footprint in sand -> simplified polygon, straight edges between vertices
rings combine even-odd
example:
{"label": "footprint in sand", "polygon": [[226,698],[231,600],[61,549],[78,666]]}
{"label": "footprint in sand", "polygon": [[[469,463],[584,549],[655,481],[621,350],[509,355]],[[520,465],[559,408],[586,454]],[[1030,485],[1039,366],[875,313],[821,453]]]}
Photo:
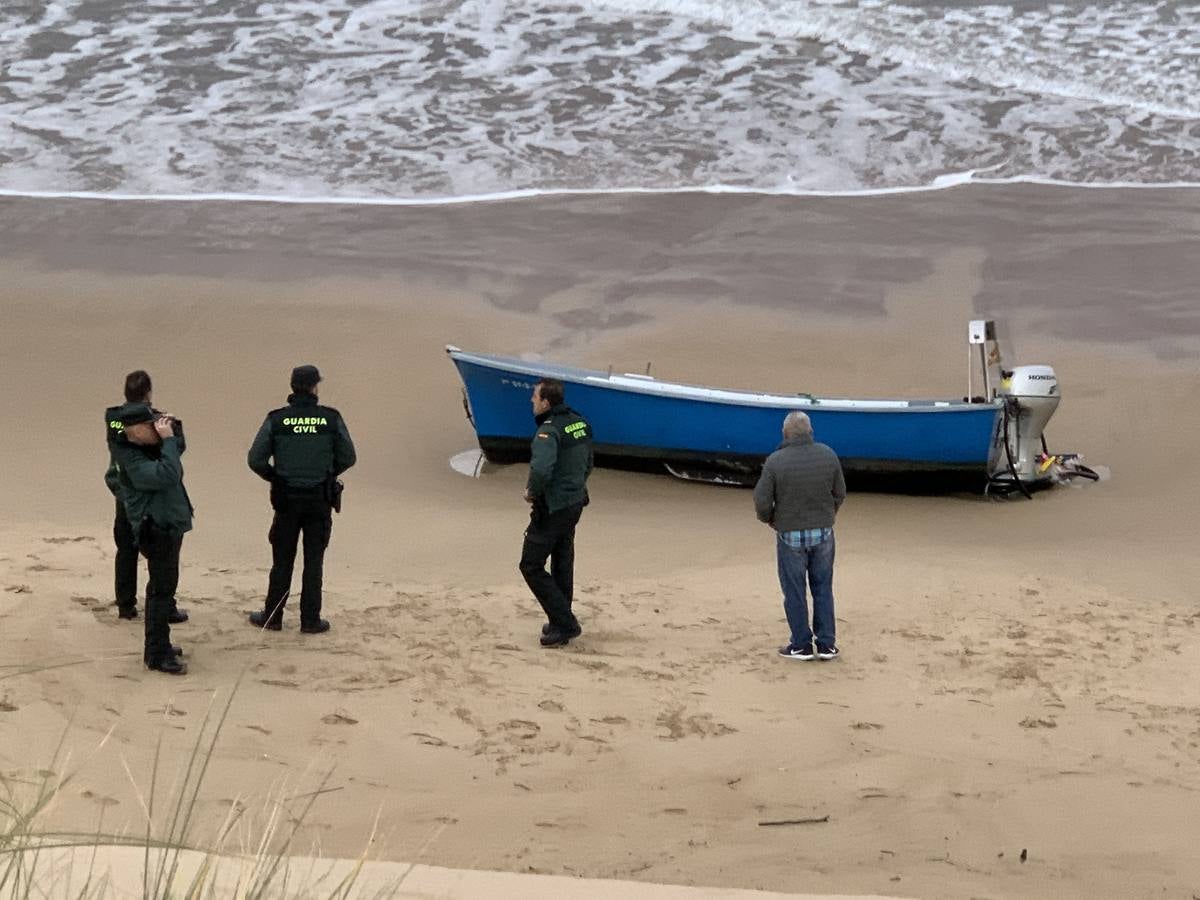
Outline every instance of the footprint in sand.
{"label": "footprint in sand", "polygon": [[421,744],[438,747],[443,747],[448,745],[444,739],[427,733],[419,732],[411,732],[410,735],[416,737]]}
{"label": "footprint in sand", "polygon": [[857,730],[875,730],[882,729],[884,726],[878,723],[863,721],[855,721],[850,727]]}
{"label": "footprint in sand", "polygon": [[689,736],[710,737],[717,737],[736,732],[737,729],[715,720],[708,713],[685,717],[683,708],[676,708],[660,714],[655,721],[659,727],[667,729],[667,734],[658,736],[660,740],[679,740]]}
{"label": "footprint in sand", "polygon": [[1027,717],[1018,723],[1020,727],[1028,729],[1043,728],[1057,728],[1057,723],[1052,719],[1047,719],[1031,717]]}
{"label": "footprint in sand", "polygon": [[873,799],[885,799],[891,796],[887,791],[881,788],[873,787],[867,787],[859,790],[858,799],[862,800]]}
{"label": "footprint in sand", "polygon": [[514,732],[516,737],[527,740],[536,737],[541,730],[540,726],[537,723],[527,720],[514,719],[499,723],[499,727],[511,732]]}
{"label": "footprint in sand", "polygon": [[607,716],[600,718],[595,718],[591,719],[592,722],[609,725],[627,725],[629,720],[622,716],[615,716]]}
{"label": "footprint in sand", "polygon": [[335,725],[351,725],[358,724],[358,720],[351,717],[340,711],[336,711],[325,716],[320,720],[326,724]]}
{"label": "footprint in sand", "polygon": [[95,538],[88,536],[78,536],[74,537],[51,537],[43,538],[44,543],[55,544],[72,543],[90,541],[95,541]]}
{"label": "footprint in sand", "polygon": [[0,712],[14,712],[20,708],[12,704],[7,697],[0,699]]}
{"label": "footprint in sand", "polygon": [[20,584],[16,585],[11,585],[4,588],[6,592],[17,594],[21,594],[32,593],[32,590],[30,586],[25,584]]}

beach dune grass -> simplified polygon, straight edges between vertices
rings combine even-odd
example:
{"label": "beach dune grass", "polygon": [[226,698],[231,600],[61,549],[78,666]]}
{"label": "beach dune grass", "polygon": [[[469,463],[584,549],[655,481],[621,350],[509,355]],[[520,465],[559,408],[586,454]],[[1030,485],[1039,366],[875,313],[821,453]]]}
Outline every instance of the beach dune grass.
{"label": "beach dune grass", "polygon": [[[295,841],[318,798],[324,793],[332,770],[323,773],[315,790],[289,796],[281,786],[264,799],[262,817],[251,822],[245,814],[248,805],[236,801],[208,841],[197,836],[196,808],[214,753],[241,683],[240,676],[221,705],[215,692],[182,769],[178,785],[163,797],[161,776],[163,764],[161,732],[155,749],[149,787],[143,792],[123,758],[122,763],[136,793],[145,821],[140,833],[106,831],[102,805],[94,831],[50,831],[39,826],[43,815],[109,741],[110,730],[82,763],[74,767],[66,748],[72,725],[65,727],[49,764],[40,770],[37,782],[0,777],[0,900],[65,897],[89,900],[130,895],[130,868],[140,869],[140,895],[147,900],[219,898],[336,898],[396,896],[400,884],[365,891],[357,884],[367,854],[352,861],[323,861],[314,855],[305,856],[306,866],[297,865]],[[113,866],[120,866],[121,879],[114,879]]]}

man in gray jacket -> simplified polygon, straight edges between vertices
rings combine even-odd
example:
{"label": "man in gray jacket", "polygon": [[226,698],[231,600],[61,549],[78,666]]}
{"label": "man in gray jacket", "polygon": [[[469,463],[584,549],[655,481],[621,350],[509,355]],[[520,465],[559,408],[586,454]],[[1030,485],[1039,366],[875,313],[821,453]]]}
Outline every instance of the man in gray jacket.
{"label": "man in gray jacket", "polygon": [[[753,494],[757,517],[776,531],[778,574],[784,598],[784,609],[791,632],[790,642],[778,650],[784,658],[806,661],[814,660],[814,633],[817,659],[832,660],[838,656],[832,585],[835,547],[833,529],[836,514],[845,498],[845,484],[840,462],[831,447],[814,442],[811,421],[804,412],[790,412],[783,422],[783,444],[767,458]],[[809,624],[805,585],[807,580],[813,595],[812,628]]]}

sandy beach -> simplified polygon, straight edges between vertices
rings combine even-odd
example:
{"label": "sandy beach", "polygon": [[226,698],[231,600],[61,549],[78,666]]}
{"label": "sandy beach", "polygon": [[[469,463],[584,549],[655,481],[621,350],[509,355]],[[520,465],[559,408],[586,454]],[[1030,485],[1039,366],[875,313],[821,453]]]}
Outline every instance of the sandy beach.
{"label": "sandy beach", "polygon": [[[242,805],[248,828],[275,799],[322,791],[296,838],[304,852],[453,867],[775,891],[941,897],[1189,896],[1200,891],[1200,664],[1195,449],[1200,397],[1200,190],[1057,189],[1023,184],[856,198],[666,195],[580,196],[428,207],[0,199],[0,376],[10,408],[0,452],[0,773],[19,791],[50,766],[61,738],[77,776],[42,817],[46,829],[145,831],[144,799],[161,739],[160,786],[177,782],[209,710],[237,691],[196,804],[194,841],[202,845]],[[492,467],[476,480],[452,472],[448,458],[475,445],[444,345],[657,375],[694,383],[829,395],[959,396],[966,390],[966,322],[996,317],[1018,362],[1054,365],[1064,398],[1047,432],[1051,446],[1112,470],[1110,481],[1007,503],[957,495],[851,494],[837,522],[840,661],[797,665],[774,655],[786,638],[770,533],[755,521],[749,491],[599,469],[578,538],[577,604],[585,635],[563,651],[537,647],[540,612],[515,569],[525,520],[524,466]],[[184,543],[179,600],[193,618],[172,632],[188,653],[190,674],[174,680],[141,667],[141,624],[118,621],[112,602],[112,500],[105,488],[101,415],[134,367],[153,373],[156,403],[187,423],[186,479],[197,521]],[[359,450],[326,562],[327,636],[301,636],[293,611],[282,634],[259,634],[245,622],[267,587],[269,504],[244,455],[265,411],[283,404],[292,365],[320,365],[323,400],[343,411]],[[764,828],[762,821],[827,817],[817,824]]]}

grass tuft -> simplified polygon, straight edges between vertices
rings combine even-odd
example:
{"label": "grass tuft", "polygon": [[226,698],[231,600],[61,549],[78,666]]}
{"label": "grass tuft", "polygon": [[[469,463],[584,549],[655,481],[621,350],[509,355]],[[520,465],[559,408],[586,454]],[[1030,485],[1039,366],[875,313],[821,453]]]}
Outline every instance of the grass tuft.
{"label": "grass tuft", "polygon": [[[161,730],[155,747],[148,791],[144,795],[123,756],[121,760],[145,818],[145,830],[137,835],[104,831],[104,805],[100,810],[94,832],[48,831],[38,825],[45,812],[107,743],[113,732],[106,734],[80,766],[73,769],[66,748],[73,722],[64,727],[49,765],[40,771],[38,782],[0,776],[0,900],[26,900],[54,896],[99,900],[115,895],[110,875],[96,871],[103,850],[110,848],[140,848],[143,900],[209,900],[231,897],[247,900],[280,900],[327,897],[331,900],[348,900],[361,894],[356,887],[366,861],[366,849],[332,888],[320,888],[327,876],[292,878],[291,863],[296,839],[319,797],[331,791],[332,768],[323,773],[315,790],[289,795],[281,787],[264,800],[264,822],[248,822],[240,799],[235,802],[209,842],[195,837],[197,805],[219,741],[243,680],[240,675],[220,707],[215,691],[182,770],[182,778],[167,798],[160,798],[163,739]],[[395,897],[399,890],[399,882],[371,896]],[[227,846],[237,835],[243,852],[232,853]],[[378,824],[378,815],[367,845],[372,843]],[[292,805],[303,800],[299,813],[293,814]]]}

